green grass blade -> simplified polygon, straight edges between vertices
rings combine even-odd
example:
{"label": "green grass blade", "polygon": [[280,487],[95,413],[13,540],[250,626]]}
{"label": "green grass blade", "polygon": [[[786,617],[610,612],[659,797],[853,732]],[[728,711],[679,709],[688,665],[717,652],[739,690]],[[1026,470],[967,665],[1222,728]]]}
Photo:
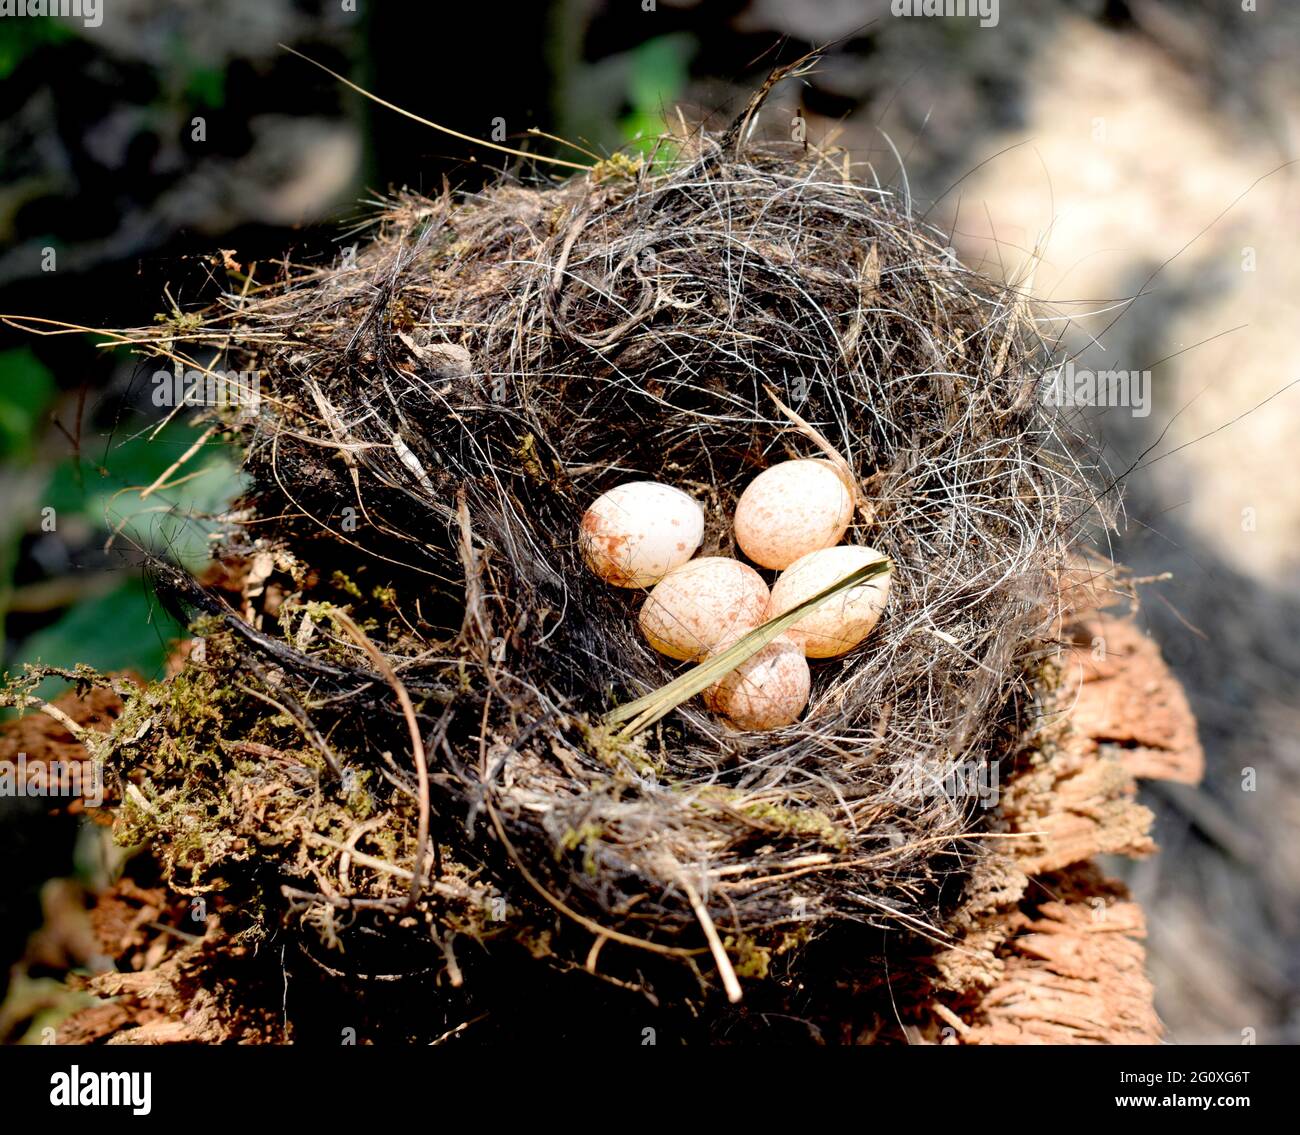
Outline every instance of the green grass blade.
{"label": "green grass blade", "polygon": [[653,692],[615,709],[605,717],[607,726],[628,722],[619,736],[629,737],[656,722],[689,699],[705,690],[770,643],[815,607],[843,592],[890,570],[890,560],[883,558],[858,569],[788,611],[747,633],[725,651],[701,663]]}

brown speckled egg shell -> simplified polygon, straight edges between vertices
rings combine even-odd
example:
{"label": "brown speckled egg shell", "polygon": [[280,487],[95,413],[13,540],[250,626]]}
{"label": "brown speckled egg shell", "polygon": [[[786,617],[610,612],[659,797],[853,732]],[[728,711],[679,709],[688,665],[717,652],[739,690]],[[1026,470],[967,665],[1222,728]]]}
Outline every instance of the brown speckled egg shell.
{"label": "brown speckled egg shell", "polygon": [[751,560],[767,568],[782,570],[807,553],[835,545],[842,539],[852,518],[853,502],[850,493],[829,461],[809,459],[780,462],[759,474],[742,493],[735,512],[734,529],[738,545]]}
{"label": "brown speckled egg shell", "polygon": [[754,628],[762,621],[769,597],[767,584],[754,569],[734,559],[723,557],[701,557],[672,570],[653,588],[642,607],[639,620],[641,628],[651,646],[672,658],[688,661],[700,660],[716,649],[719,643]]}
{"label": "brown speckled egg shell", "polygon": [[673,569],[689,561],[699,547],[704,531],[704,511],[696,501],[673,486],[651,481],[642,481],[623,484],[601,495],[586,511],[580,525],[579,546],[585,562],[600,578],[618,587],[650,587]]}
{"label": "brown speckled egg shell", "polygon": [[[890,574],[875,577],[827,600],[798,620],[788,632],[810,658],[833,657],[847,652],[864,640],[879,620],[890,589]],[[843,545],[806,554],[787,568],[774,584],[765,619],[774,618],[829,587],[859,568],[883,558],[881,553],[866,546]]]}
{"label": "brown speckled egg shell", "polygon": [[783,634],[766,646],[705,691],[704,700],[707,707],[724,717],[738,729],[750,731],[768,730],[791,724],[798,719],[808,702],[811,686],[810,670],[802,649],[788,634]]}

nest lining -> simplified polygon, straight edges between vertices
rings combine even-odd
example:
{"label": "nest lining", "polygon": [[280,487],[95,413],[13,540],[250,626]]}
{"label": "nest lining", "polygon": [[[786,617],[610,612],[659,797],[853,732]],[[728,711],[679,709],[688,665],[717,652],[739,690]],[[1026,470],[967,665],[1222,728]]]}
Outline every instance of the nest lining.
{"label": "nest lining", "polygon": [[[500,892],[523,927],[578,923],[564,948],[579,961],[595,936],[675,957],[724,952],[736,970],[832,925],[855,922],[938,935],[991,815],[950,787],[1006,758],[1030,721],[1035,688],[1026,673],[1057,615],[1057,580],[1078,516],[1087,511],[1086,477],[1035,392],[1053,357],[1020,293],[963,267],[892,188],[858,180],[840,155],[704,136],[666,165],[604,168],[551,187],[505,183],[469,198],[403,196],[389,203],[356,260],[288,278],[255,299],[231,294],[203,325],[227,338],[228,357],[262,374],[262,412],[239,428],[253,487],[228,551],[276,556],[288,598],[258,632],[172,572],[160,584],[232,646],[210,652],[205,671],[277,747],[297,746],[318,775],[314,794],[285,806],[303,821],[268,838],[238,805],[224,809],[293,885],[295,915],[335,945],[337,911],[420,912],[433,938],[467,923],[448,914],[450,861],[468,864],[458,898],[473,906]],[[707,509],[703,555],[737,555],[729,524],[739,494],[756,473],[785,457],[817,455],[777,409],[769,387],[846,457],[875,515],[856,519],[846,540],[875,547],[894,562],[891,597],[876,631],[848,656],[813,663],[813,696],[801,722],[769,733],[736,733],[692,701],[632,742],[600,724],[610,708],[664,684],[681,669],[649,648],[635,627],[640,594],[608,587],[585,570],[576,543],[581,512],[601,492],[628,479],[660,479],[692,493]],[[232,673],[262,684],[262,700],[229,694]],[[219,758],[196,775],[225,795]],[[351,805],[358,770],[370,787],[363,815]]]}

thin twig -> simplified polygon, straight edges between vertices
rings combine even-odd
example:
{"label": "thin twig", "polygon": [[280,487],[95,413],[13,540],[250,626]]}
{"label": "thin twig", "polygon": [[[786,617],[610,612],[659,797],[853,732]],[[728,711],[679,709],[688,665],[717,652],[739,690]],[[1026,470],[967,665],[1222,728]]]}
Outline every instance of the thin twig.
{"label": "thin twig", "polygon": [[409,694],[384,656],[346,612],[336,608],[331,612],[333,617],[369,656],[375,668],[394,690],[408,727],[412,753],[417,770],[419,815],[416,845],[415,866],[411,876],[409,905],[414,906],[419,898],[424,858],[428,840],[430,820],[430,793],[427,760],[423,740]]}

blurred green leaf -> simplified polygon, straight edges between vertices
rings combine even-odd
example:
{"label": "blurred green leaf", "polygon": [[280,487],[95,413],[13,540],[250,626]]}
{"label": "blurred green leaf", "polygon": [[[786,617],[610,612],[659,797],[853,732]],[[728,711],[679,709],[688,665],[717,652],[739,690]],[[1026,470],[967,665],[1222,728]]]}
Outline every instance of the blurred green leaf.
{"label": "blurred green leaf", "polygon": [[[139,495],[188,451],[199,435],[196,428],[171,422],[152,441],[146,432],[82,456],[80,479],[75,461],[68,456],[54,469],[42,500],[55,509],[56,517],[82,516],[96,528],[108,526],[120,548],[139,546],[168,557],[191,571],[199,571],[211,560],[210,517],[224,512],[243,487],[243,477],[231,451],[219,442],[208,445],[167,477],[173,487],[160,489],[142,501]],[[15,661],[40,661],[60,667],[85,663],[99,670],[133,669],[148,677],[160,673],[170,642],[185,632],[153,599],[143,580],[133,573],[108,594],[89,594],[66,610],[55,622],[18,643],[10,657]],[[44,697],[56,696],[59,683],[49,681],[38,692]]]}
{"label": "blurred green leaf", "polygon": [[628,99],[632,109],[620,124],[625,136],[644,150],[649,150],[666,126],[666,114],[685,91],[689,77],[687,64],[693,48],[693,41],[690,36],[678,34],[651,38],[632,51],[628,84]]}
{"label": "blurred green leaf", "polygon": [[111,593],[77,602],[53,624],[29,637],[23,644],[20,654],[25,660],[70,667],[83,662],[102,671],[132,668],[149,678],[159,673],[167,655],[169,641],[183,635],[185,630],[160,606],[139,577],[131,577]]}
{"label": "blurred green leaf", "polygon": [[29,348],[24,347],[0,352],[0,458],[9,459],[24,457],[30,453],[41,417],[51,404],[56,394],[56,385],[49,371]]}
{"label": "blurred green leaf", "polygon": [[632,52],[632,63],[629,81],[629,99],[635,113],[659,114],[681,96],[686,87],[688,76],[686,64],[689,52],[689,41],[683,35],[653,37],[640,45]]}
{"label": "blurred green leaf", "polygon": [[190,570],[198,570],[210,559],[209,523],[205,516],[222,513],[243,489],[243,477],[230,451],[218,442],[204,448],[168,479],[177,483],[142,500],[139,495],[188,450],[198,435],[197,429],[172,422],[151,440],[147,433],[114,443],[106,452],[83,455],[79,482],[76,464],[69,458],[55,468],[44,498],[59,514],[83,514],[94,523],[120,533],[122,539],[168,556]]}
{"label": "blurred green leaf", "polygon": [[14,1021],[31,1020],[27,1028],[15,1042],[24,1045],[39,1045],[47,1042],[43,1032],[48,1028],[55,1028],[75,1011],[100,1003],[95,995],[86,990],[72,989],[63,981],[51,976],[34,978],[27,975],[25,967],[15,967],[11,984],[4,1002],[5,1015]]}
{"label": "blurred green leaf", "polygon": [[191,100],[214,109],[223,107],[225,100],[226,74],[224,69],[198,66],[192,69],[187,76],[185,94]]}
{"label": "blurred green leaf", "polygon": [[61,42],[75,36],[74,30],[62,21],[46,17],[30,17],[26,18],[11,18],[0,20],[0,80],[7,78],[27,55],[44,44]]}

